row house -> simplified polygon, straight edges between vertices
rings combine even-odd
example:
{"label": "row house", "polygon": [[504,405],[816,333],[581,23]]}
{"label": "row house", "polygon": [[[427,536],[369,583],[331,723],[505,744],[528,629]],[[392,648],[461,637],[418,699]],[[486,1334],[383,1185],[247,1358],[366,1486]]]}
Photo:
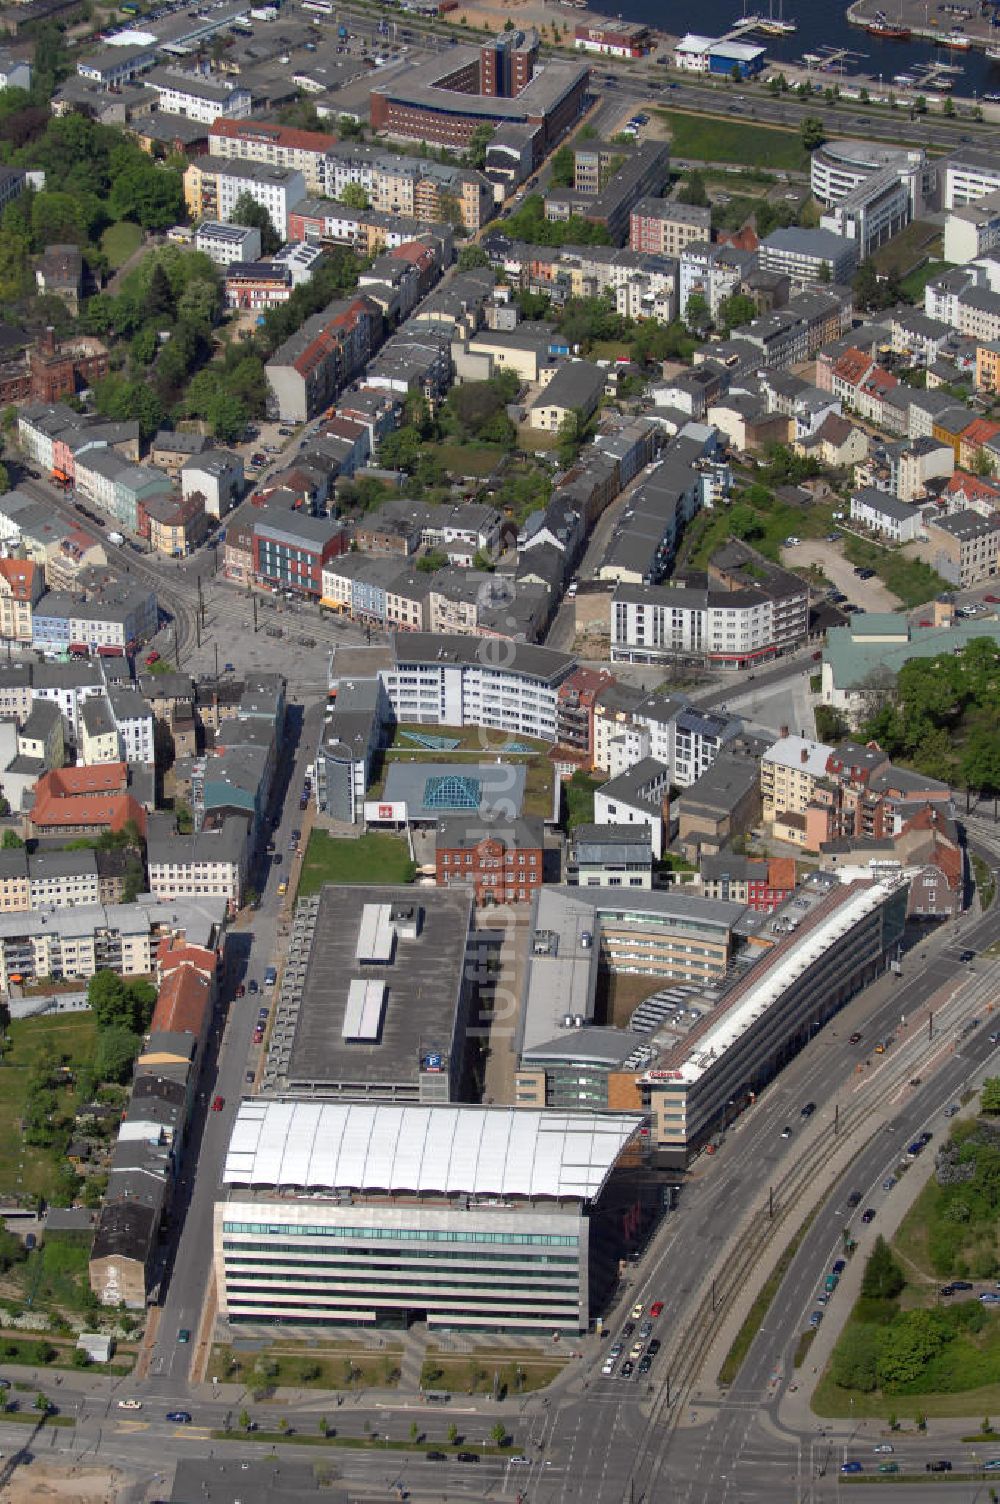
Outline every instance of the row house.
{"label": "row house", "polygon": [[274,353],[265,368],[275,410],[285,421],[306,421],[329,405],[341,389],[353,379],[369,359],[382,334],[382,314],[377,305],[363,296],[337,300],[311,318]]}

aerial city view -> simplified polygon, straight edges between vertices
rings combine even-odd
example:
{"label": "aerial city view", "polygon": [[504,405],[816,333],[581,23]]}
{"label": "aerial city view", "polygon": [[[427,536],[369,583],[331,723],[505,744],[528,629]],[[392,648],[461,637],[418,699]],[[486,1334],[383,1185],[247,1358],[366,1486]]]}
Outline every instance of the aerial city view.
{"label": "aerial city view", "polygon": [[0,1491],[1,1504],[875,1504],[997,1503],[1000,1458],[1000,0],[624,0],[614,16],[568,0],[4,0],[0,44]]}

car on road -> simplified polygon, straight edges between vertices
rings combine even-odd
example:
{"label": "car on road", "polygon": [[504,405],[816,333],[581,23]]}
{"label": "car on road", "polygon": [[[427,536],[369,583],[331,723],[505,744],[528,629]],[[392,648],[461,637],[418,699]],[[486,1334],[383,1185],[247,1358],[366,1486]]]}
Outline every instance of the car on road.
{"label": "car on road", "polygon": [[655,1319],[661,1315],[663,1310],[663,1302],[658,1300],[659,1301],[654,1301],[650,1308],[650,1316]]}
{"label": "car on road", "polygon": [[971,949],[965,949],[960,954],[959,959],[961,964],[966,964],[972,961],[976,955],[976,951]]}
{"label": "car on road", "polygon": [[610,1376],[613,1374],[617,1361],[609,1356],[602,1365],[601,1371],[604,1376]]}
{"label": "car on road", "polygon": [[849,1043],[854,1044],[860,1043],[864,1035],[859,1031],[853,1031],[849,1037]]}
{"label": "car on road", "polygon": [[899,1464],[894,1461],[888,1462],[884,1462],[879,1465],[877,1470],[879,1474],[899,1474]]}
{"label": "car on road", "polygon": [[639,1334],[641,1338],[645,1339],[651,1336],[653,1328],[651,1320],[646,1319],[641,1325],[639,1329]]}
{"label": "car on road", "polygon": [[470,1452],[463,1451],[456,1454],[456,1461],[464,1463],[478,1463],[480,1460],[479,1454]]}
{"label": "car on road", "polygon": [[873,1446],[873,1453],[877,1455],[891,1455],[895,1452],[893,1445],[887,1442],[883,1442]]}
{"label": "car on road", "polygon": [[252,1085],[255,1080],[255,1073],[251,1070],[247,1070],[245,1073],[245,1084]]}
{"label": "car on road", "polygon": [[815,1329],[821,1324],[825,1313],[821,1310],[815,1310],[810,1314],[809,1321],[809,1325]]}
{"label": "car on road", "polygon": [[863,1212],[861,1220],[865,1225],[869,1225],[875,1220],[877,1213],[875,1208],[869,1207]]}
{"label": "car on road", "polygon": [[863,1198],[863,1192],[854,1189],[849,1195],[847,1199],[847,1206],[853,1209],[857,1207],[861,1202]]}
{"label": "car on road", "polygon": [[619,1371],[619,1377],[626,1380],[630,1379],[634,1372],[634,1363],[630,1360],[626,1360],[622,1365]]}
{"label": "car on road", "polygon": [[637,1340],[632,1346],[629,1352],[629,1359],[635,1362],[642,1356],[644,1349],[644,1341]]}
{"label": "car on road", "polygon": [[134,1398],[127,1398],[118,1401],[118,1408],[123,1410],[132,1411],[137,1411],[142,1409],[142,1401]]}
{"label": "car on road", "polygon": [[621,1330],[620,1336],[623,1341],[627,1340],[632,1337],[635,1330],[634,1322],[625,1322]]}
{"label": "car on road", "polygon": [[842,1275],[846,1267],[846,1261],[843,1259],[837,1259],[831,1267],[832,1272],[838,1276]]}
{"label": "car on road", "polygon": [[246,985],[240,982],[235,991],[235,997],[238,999],[242,999],[246,994]]}
{"label": "car on road", "polygon": [[984,1461],[984,1471],[989,1472],[1000,1472],[1000,1458],[994,1458]]}
{"label": "car on road", "polygon": [[225,1104],[224,1096],[216,1095],[213,1100],[211,1106],[211,1110],[214,1112],[218,1112],[222,1110]]}
{"label": "car on road", "polygon": [[863,1470],[862,1462],[855,1460],[844,1461],[840,1469],[841,1474],[852,1475],[860,1474]]}
{"label": "car on road", "polygon": [[173,1411],[166,1414],[166,1420],[176,1424],[186,1424],[190,1423],[192,1418],[190,1413],[185,1411]]}
{"label": "car on road", "polygon": [[447,1454],[439,1451],[428,1451],[425,1455],[426,1460],[434,1462],[442,1462],[448,1460]]}
{"label": "car on road", "polygon": [[839,1285],[840,1274],[834,1270],[825,1277],[824,1284],[824,1288],[828,1294],[832,1294]]}
{"label": "car on road", "polygon": [[784,1140],[790,1139],[792,1135],[792,1130],[789,1125],[785,1125],[781,1131],[780,1137]]}
{"label": "car on road", "polygon": [[257,981],[255,979],[251,979],[248,984],[248,989],[251,995],[255,995],[258,994],[259,989]]}
{"label": "car on road", "polygon": [[632,1307],[631,1316],[633,1320],[637,1320],[643,1316],[645,1308],[643,1302],[638,1302]]}
{"label": "car on road", "polygon": [[883,1181],[882,1186],[883,1191],[890,1192],[895,1186],[898,1183],[896,1177],[890,1176]]}
{"label": "car on road", "polygon": [[944,1458],[925,1462],[925,1472],[942,1473],[952,1471],[952,1463]]}
{"label": "car on road", "polygon": [[262,1025],[257,1025],[254,1029],[252,1038],[254,1044],[262,1044],[263,1042],[264,1031]]}
{"label": "car on road", "polygon": [[885,1043],[879,1040],[874,1047],[874,1053],[880,1055],[885,1053],[886,1047]]}
{"label": "car on road", "polygon": [[526,1456],[522,1454],[518,1454],[509,1459],[511,1465],[526,1465],[530,1466],[530,1459]]}
{"label": "car on road", "polygon": [[819,1292],[815,1298],[818,1305],[825,1306],[829,1303],[831,1297],[830,1293],[824,1290]]}
{"label": "car on road", "polygon": [[177,1340],[181,1344],[186,1344],[190,1342],[190,1330],[186,1328],[179,1328]]}
{"label": "car on road", "polygon": [[816,1106],[815,1102],[809,1101],[801,1108],[800,1116],[805,1119],[810,1118],[816,1110]]}

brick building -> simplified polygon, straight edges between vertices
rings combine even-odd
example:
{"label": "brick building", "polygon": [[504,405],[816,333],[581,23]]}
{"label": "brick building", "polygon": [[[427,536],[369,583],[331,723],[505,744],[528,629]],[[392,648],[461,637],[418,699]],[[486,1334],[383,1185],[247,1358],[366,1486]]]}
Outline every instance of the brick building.
{"label": "brick building", "polygon": [[536,816],[492,821],[480,814],[447,816],[438,822],[436,834],[436,881],[439,886],[472,885],[478,905],[529,901],[543,880],[543,821]]}

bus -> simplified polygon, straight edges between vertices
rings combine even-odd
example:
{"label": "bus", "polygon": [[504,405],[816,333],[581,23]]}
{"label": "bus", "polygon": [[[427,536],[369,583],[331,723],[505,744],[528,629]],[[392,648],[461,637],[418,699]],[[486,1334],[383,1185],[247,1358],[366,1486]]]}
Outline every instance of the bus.
{"label": "bus", "polygon": [[140,15],[140,5],[133,0],[123,0],[119,7],[121,13],[127,16],[134,17]]}

